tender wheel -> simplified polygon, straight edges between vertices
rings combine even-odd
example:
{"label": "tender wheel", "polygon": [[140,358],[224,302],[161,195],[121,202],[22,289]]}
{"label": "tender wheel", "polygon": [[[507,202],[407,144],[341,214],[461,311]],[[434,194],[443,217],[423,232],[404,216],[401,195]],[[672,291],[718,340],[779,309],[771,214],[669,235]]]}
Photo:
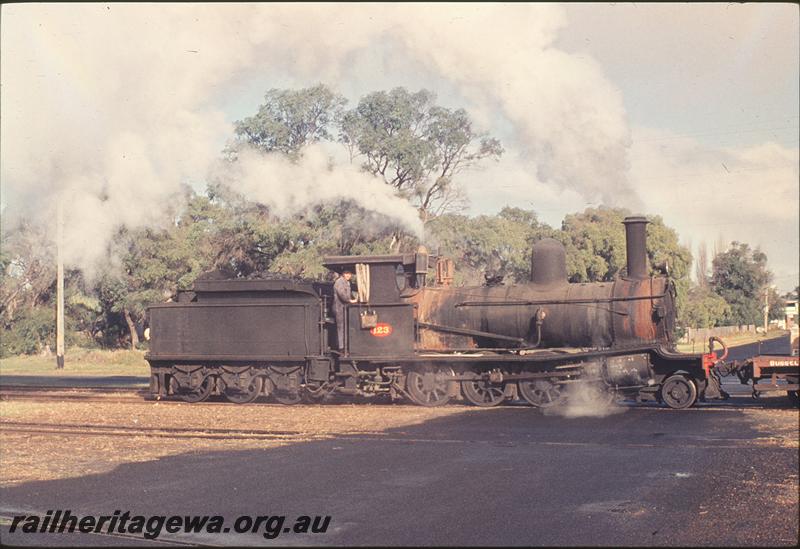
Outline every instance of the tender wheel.
{"label": "tender wheel", "polygon": [[302,399],[301,393],[293,393],[282,391],[274,391],[274,397],[278,403],[286,405],[294,405],[300,403]]}
{"label": "tender wheel", "polygon": [[258,398],[261,395],[264,385],[262,377],[253,377],[249,386],[243,391],[234,388],[226,387],[224,394],[228,401],[238,404],[242,404],[252,402]]}
{"label": "tender wheel", "polygon": [[212,394],[214,388],[215,382],[214,376],[207,376],[203,381],[201,385],[197,390],[190,392],[180,392],[180,396],[185,402],[192,403],[196,403],[204,401]]}
{"label": "tender wheel", "polygon": [[448,388],[450,382],[449,378],[454,374],[451,368],[444,368],[434,369],[429,367],[419,371],[410,371],[407,377],[407,391],[413,402],[419,405],[430,407],[446,405],[450,399]]}
{"label": "tender wheel", "polygon": [[670,408],[677,409],[684,409],[690,407],[696,402],[697,394],[697,389],[693,381],[682,375],[676,374],[665,380],[661,388],[661,398]]}
{"label": "tender wheel", "polygon": [[537,379],[535,380],[522,380],[518,382],[519,393],[531,405],[542,408],[549,408],[564,403],[565,397],[563,385],[548,379]]}
{"label": "tender wheel", "polygon": [[487,380],[470,380],[461,382],[461,386],[465,399],[475,406],[487,407],[497,406],[502,403],[505,399],[504,391],[502,386],[494,385]]}

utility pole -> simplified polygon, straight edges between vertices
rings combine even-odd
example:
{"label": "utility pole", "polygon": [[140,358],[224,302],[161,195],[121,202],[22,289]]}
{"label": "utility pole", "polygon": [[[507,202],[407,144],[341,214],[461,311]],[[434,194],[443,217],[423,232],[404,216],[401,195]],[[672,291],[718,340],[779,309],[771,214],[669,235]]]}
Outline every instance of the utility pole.
{"label": "utility pole", "polygon": [[56,331],[56,354],[57,362],[56,369],[64,369],[64,367],[64,274],[62,251],[63,243],[63,208],[62,201],[59,199],[57,207],[57,226],[56,230],[57,264],[57,308]]}
{"label": "utility pole", "polygon": [[768,329],[768,324],[769,302],[769,287],[766,287],[765,290],[764,316],[764,332],[766,336]]}

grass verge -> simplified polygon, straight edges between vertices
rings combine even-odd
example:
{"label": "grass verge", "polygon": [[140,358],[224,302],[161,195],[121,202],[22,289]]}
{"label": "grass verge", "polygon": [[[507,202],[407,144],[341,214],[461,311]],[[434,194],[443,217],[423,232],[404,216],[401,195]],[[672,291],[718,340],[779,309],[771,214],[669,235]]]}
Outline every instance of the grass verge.
{"label": "grass verge", "polygon": [[0,359],[0,375],[82,376],[91,376],[106,375],[149,376],[149,365],[144,359],[145,351],[123,350],[107,350],[71,348],[65,352],[65,366],[63,370],[56,370],[56,355],[46,356],[34,355],[36,356],[21,355]]}
{"label": "grass verge", "polygon": [[[738,346],[783,336],[790,333],[785,330],[772,330],[765,334],[746,333],[729,336],[720,337],[728,347]],[[708,352],[708,343],[707,339],[691,342],[677,345],[678,351],[684,353],[703,353]],[[719,349],[718,344],[714,349]]]}

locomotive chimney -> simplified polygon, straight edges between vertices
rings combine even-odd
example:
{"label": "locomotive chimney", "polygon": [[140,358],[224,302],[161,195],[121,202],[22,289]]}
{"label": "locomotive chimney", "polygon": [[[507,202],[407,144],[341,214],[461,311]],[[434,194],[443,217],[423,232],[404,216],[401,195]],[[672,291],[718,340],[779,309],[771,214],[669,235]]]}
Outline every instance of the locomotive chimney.
{"label": "locomotive chimney", "polygon": [[531,260],[532,264],[531,275],[531,283],[542,285],[549,285],[562,283],[566,283],[567,279],[566,266],[566,256],[564,247],[562,243],[552,238],[547,238],[539,241],[533,246]]}
{"label": "locomotive chimney", "polygon": [[626,232],[627,272],[627,278],[640,280],[648,277],[646,253],[646,226],[648,222],[644,216],[631,216],[625,218],[623,222],[625,224]]}

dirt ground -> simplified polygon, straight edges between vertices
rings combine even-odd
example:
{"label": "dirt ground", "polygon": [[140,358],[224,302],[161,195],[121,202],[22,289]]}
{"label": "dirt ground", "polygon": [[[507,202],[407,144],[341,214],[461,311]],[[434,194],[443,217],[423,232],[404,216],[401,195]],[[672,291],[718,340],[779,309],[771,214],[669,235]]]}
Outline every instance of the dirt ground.
{"label": "dirt ground", "polygon": [[[266,404],[243,406],[216,404],[87,402],[61,401],[2,401],[0,405],[0,486],[8,486],[33,480],[53,480],[106,472],[123,463],[157,460],[170,455],[219,450],[270,448],[299,442],[345,435],[368,435],[422,423],[429,420],[480,410],[464,406],[429,408],[407,405],[381,405],[359,404],[283,406]],[[753,444],[798,448],[798,410],[744,408],[745,418],[761,435]]]}
{"label": "dirt ground", "polygon": [[[33,480],[51,480],[108,472],[121,463],[156,460],[171,455],[219,450],[265,448],[340,435],[371,434],[473,410],[463,406],[451,406],[439,409],[400,405],[372,405],[358,404],[286,406],[265,404],[246,406],[218,404],[197,405],[178,403],[61,402],[3,401],[0,407],[0,486],[9,486]],[[264,431],[273,431],[275,435],[264,438]],[[180,432],[158,431],[178,427]],[[248,438],[248,431],[256,434],[255,438]],[[220,438],[202,438],[210,434]],[[219,432],[232,429],[233,433]]]}
{"label": "dirt ground", "polygon": [[[129,502],[155,473],[176,472],[175,491],[161,490],[150,504],[154,510],[227,493],[217,512],[231,514],[262,504],[261,490],[235,489],[262,483],[278,490],[271,497],[285,507],[330,509],[342,524],[379,524],[377,517],[392,512],[407,526],[391,542],[414,545],[421,519],[433,521],[423,530],[431,537],[442,520],[453,518],[452,502],[470,505],[458,531],[488,521],[496,526],[506,524],[510,512],[526,529],[522,536],[517,529],[500,538],[479,538],[480,527],[459,538],[460,542],[519,544],[587,545],[749,546],[794,545],[797,540],[799,411],[778,398],[755,402],[748,398],[735,404],[705,405],[680,411],[654,406],[629,406],[616,415],[574,418],[546,415],[523,405],[488,409],[457,405],[434,409],[407,405],[343,404],[285,406],[267,403],[241,406],[219,403],[195,404],[138,401],[0,400],[0,503],[14,509],[50,509],[53,496],[64,497],[75,507],[106,499]],[[326,483],[328,490],[307,492],[280,481],[291,473],[294,460],[301,460],[315,476],[304,487]],[[346,529],[332,544],[367,545],[386,540],[367,527]],[[574,513],[593,531],[592,538],[551,518]],[[199,465],[215,474],[211,488],[195,484],[188,473]],[[482,501],[463,500],[465,478],[481,487]],[[546,502],[532,520],[519,502]],[[222,454],[235,462],[232,470],[204,459]],[[325,471],[331,465],[342,477],[330,478]],[[374,469],[377,459],[393,472]],[[375,494],[394,494],[385,500]],[[439,489],[432,498],[429,486]]]}

